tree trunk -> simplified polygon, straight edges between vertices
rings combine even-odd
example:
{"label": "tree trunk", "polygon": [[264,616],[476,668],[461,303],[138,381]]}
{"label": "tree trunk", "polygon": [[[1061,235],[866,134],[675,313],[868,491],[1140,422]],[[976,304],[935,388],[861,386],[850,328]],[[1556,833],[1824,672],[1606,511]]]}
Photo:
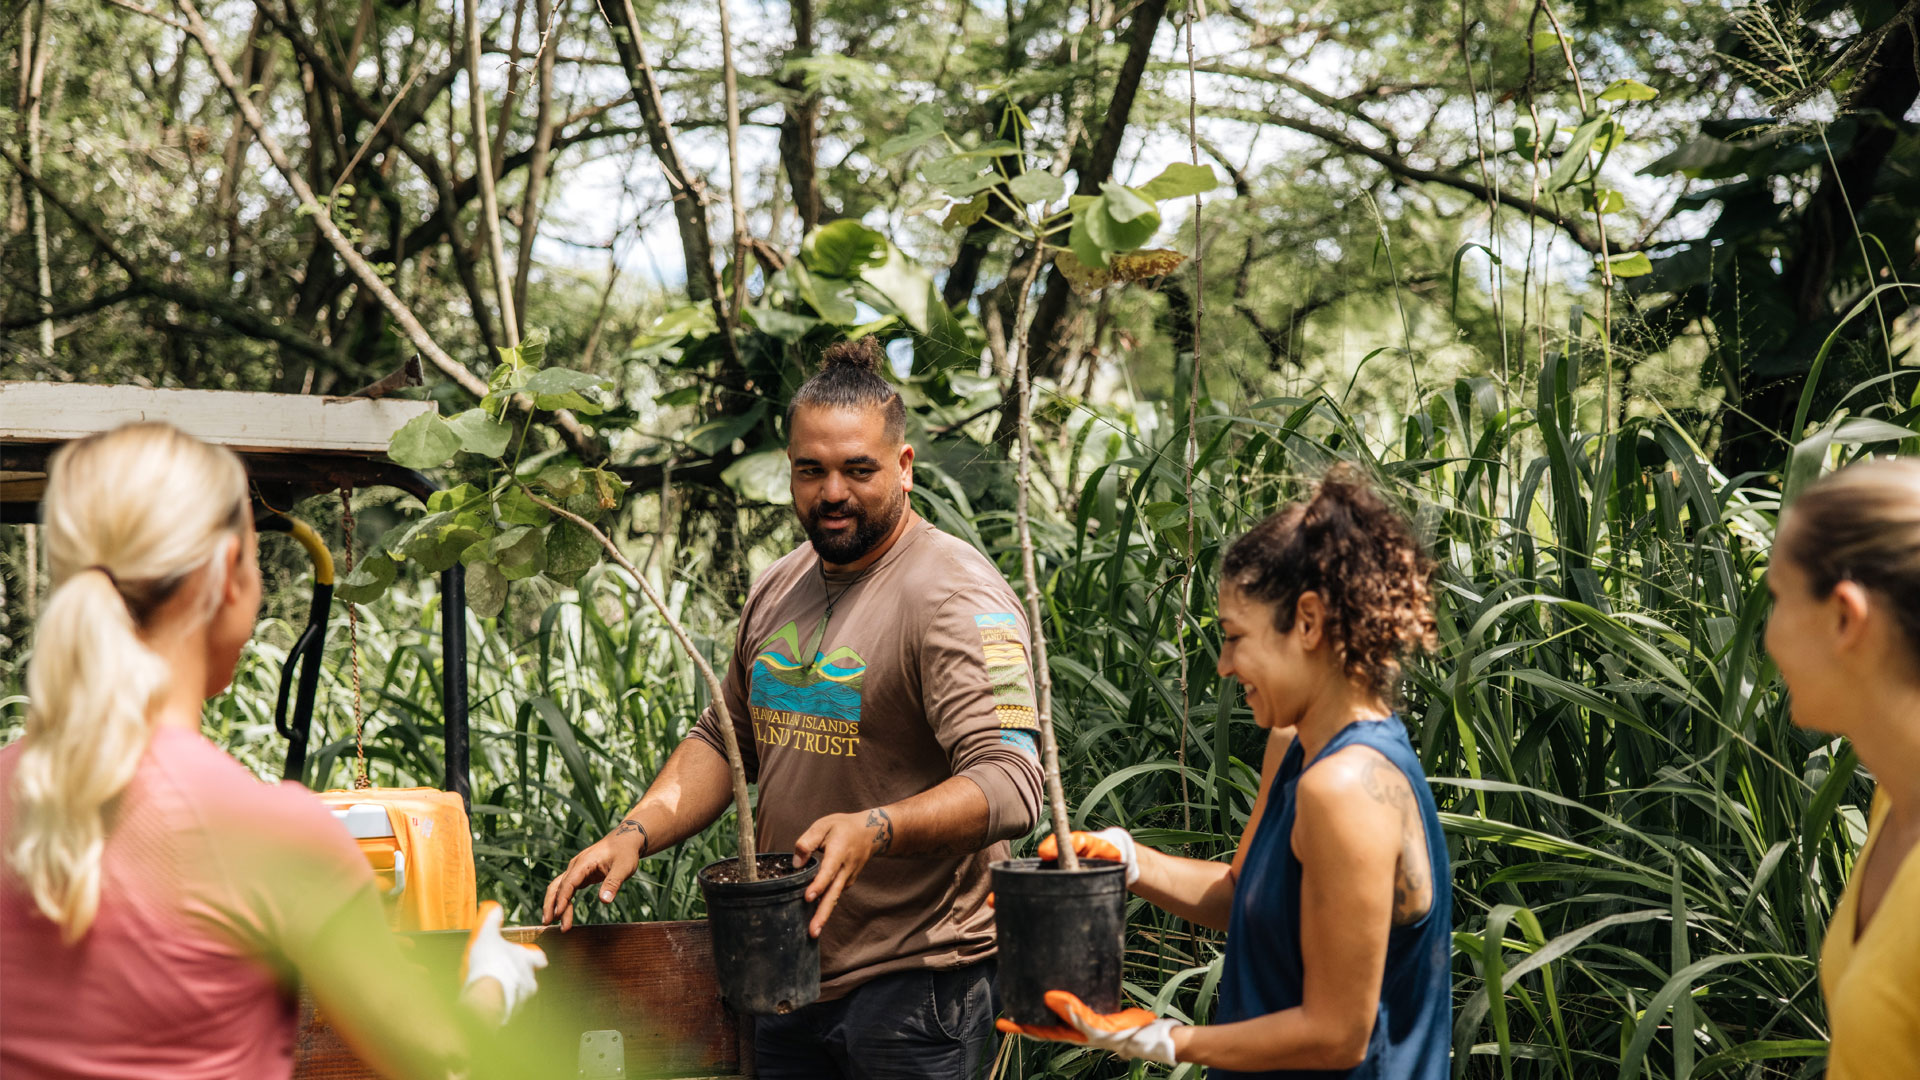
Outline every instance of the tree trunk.
{"label": "tree trunk", "polygon": [[538,13],[541,47],[537,63],[537,89],[536,128],[531,161],[521,209],[516,271],[514,279],[513,302],[517,312],[525,314],[528,283],[537,236],[554,128],[552,116],[552,87],[555,56],[559,47],[553,0],[539,0]]}
{"label": "tree trunk", "polygon": [[[24,121],[27,162],[33,173],[42,174],[41,149],[41,106],[45,77],[52,51],[52,44],[45,31],[45,0],[34,0],[31,21],[22,32],[31,42],[23,45],[23,58],[29,56],[32,62],[23,65],[21,99]],[[30,188],[25,192],[34,245],[36,291],[41,319],[38,325],[38,349],[43,360],[51,360],[53,352],[52,292],[50,266],[50,252],[44,201],[37,189]]]}
{"label": "tree trunk", "polygon": [[[803,236],[817,226],[825,211],[817,182],[817,147],[818,99],[805,92],[803,73],[797,71],[781,80],[781,84],[793,98],[785,107],[779,135],[779,151],[789,182]],[[792,0],[791,9],[794,27],[794,44],[789,54],[789,61],[805,59],[815,55],[813,0]]]}
{"label": "tree trunk", "polygon": [[[1137,96],[1152,50],[1153,42],[1168,6],[1168,0],[1142,0],[1130,23],[1128,51],[1116,79],[1101,132],[1086,159],[1076,162],[1078,195],[1098,195],[1101,184],[1109,180],[1123,141],[1133,103]],[[1049,267],[1046,287],[1034,313],[1032,329],[1025,344],[1036,376],[1049,377],[1057,373],[1058,358],[1065,354],[1057,348],[1056,338],[1071,299],[1070,286],[1058,269]],[[1002,431],[1010,428],[1003,418]]]}
{"label": "tree trunk", "polygon": [[463,0],[467,42],[467,71],[469,87],[469,105],[476,175],[479,180],[482,204],[481,225],[493,274],[502,328],[509,348],[520,345],[520,335],[513,300],[513,290],[504,254],[486,115],[484,92],[479,79],[481,47],[477,7],[477,0]]}

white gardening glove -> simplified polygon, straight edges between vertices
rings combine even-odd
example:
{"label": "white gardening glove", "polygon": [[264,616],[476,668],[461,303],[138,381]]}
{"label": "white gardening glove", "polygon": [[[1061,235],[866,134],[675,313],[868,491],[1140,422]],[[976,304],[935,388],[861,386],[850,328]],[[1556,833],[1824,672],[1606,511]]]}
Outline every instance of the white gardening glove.
{"label": "white gardening glove", "polygon": [[520,1003],[531,997],[537,990],[536,972],[546,967],[548,960],[543,950],[532,944],[517,944],[508,941],[500,934],[505,912],[499,903],[487,900],[480,905],[478,923],[470,933],[463,963],[463,993],[483,979],[494,979],[501,989],[504,1008],[500,1021],[504,1024]]}
{"label": "white gardening glove", "polygon": [[1177,1021],[1158,1017],[1147,1009],[1131,1008],[1112,1014],[1096,1013],[1071,992],[1055,990],[1046,992],[1044,1000],[1066,1023],[1065,1027],[1044,1027],[1020,1025],[1003,1017],[996,1025],[1000,1031],[1041,1039],[1081,1044],[1108,1051],[1128,1060],[1139,1059],[1170,1065],[1177,1063],[1172,1031],[1184,1025]]}
{"label": "white gardening glove", "polygon": [[[1094,832],[1073,831],[1070,835],[1075,853],[1078,857],[1120,862],[1125,865],[1125,883],[1130,886],[1137,881],[1140,873],[1135,842],[1127,830],[1118,826]],[[1037,851],[1038,856],[1044,860],[1057,859],[1058,847],[1056,836],[1050,834],[1041,841]]]}

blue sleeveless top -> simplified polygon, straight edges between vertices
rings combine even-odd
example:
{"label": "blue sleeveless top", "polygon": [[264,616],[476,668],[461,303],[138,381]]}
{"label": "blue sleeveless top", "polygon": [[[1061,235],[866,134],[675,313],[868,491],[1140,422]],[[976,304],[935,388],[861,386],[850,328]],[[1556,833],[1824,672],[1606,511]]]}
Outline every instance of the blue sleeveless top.
{"label": "blue sleeveless top", "polygon": [[1302,866],[1292,848],[1297,783],[1303,771],[1329,755],[1358,744],[1373,748],[1403,772],[1417,801],[1424,824],[1433,883],[1432,907],[1419,921],[1390,930],[1382,990],[1364,1063],[1351,1070],[1273,1070],[1247,1074],[1211,1068],[1209,1077],[1273,1080],[1447,1080],[1450,1071],[1451,991],[1450,981],[1451,897],[1449,862],[1432,792],[1401,720],[1396,716],[1381,720],[1356,722],[1341,730],[1304,766],[1302,746],[1296,741],[1282,760],[1261,821],[1247,852],[1235,891],[1214,1023],[1229,1023],[1274,1013],[1302,1004],[1304,983],[1300,936]]}

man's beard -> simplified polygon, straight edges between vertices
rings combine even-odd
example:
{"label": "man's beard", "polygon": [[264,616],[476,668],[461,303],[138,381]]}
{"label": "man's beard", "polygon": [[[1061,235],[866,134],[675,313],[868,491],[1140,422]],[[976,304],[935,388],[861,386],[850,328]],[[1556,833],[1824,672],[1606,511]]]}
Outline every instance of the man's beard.
{"label": "man's beard", "polygon": [[[905,506],[905,492],[901,493],[874,515],[869,515],[864,507],[853,500],[816,504],[803,519],[803,526],[813,547],[824,562],[835,565],[843,565],[856,561],[870,552],[893,531],[902,516]],[[851,529],[838,533],[828,533],[821,526],[821,518],[828,513],[852,516],[854,524]]]}

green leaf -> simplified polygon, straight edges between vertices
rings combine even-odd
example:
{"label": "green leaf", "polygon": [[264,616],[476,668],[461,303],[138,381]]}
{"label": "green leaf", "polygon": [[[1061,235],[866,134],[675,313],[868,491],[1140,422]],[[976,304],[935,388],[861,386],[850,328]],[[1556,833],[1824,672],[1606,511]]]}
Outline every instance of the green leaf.
{"label": "green leaf", "polygon": [[1630,78],[1623,78],[1615,82],[1599,95],[1599,100],[1612,102],[1616,101],[1635,102],[1652,100],[1657,97],[1659,92],[1650,86]]}
{"label": "green leaf", "polygon": [[656,396],[655,404],[660,407],[667,408],[682,407],[697,404],[700,399],[703,388],[697,385],[693,385],[667,392]]}
{"label": "green leaf", "polygon": [[547,331],[543,328],[531,328],[523,336],[517,348],[520,362],[527,367],[538,368],[544,364],[545,351],[548,341]]}
{"label": "green leaf", "polygon": [[608,469],[596,467],[586,470],[589,492],[595,496],[600,511],[610,511],[617,508],[631,486],[623,479]]}
{"label": "green leaf", "polygon": [[465,579],[465,593],[469,608],[479,617],[488,618],[498,616],[503,609],[510,584],[500,569],[488,562],[477,562],[468,564]]}
{"label": "green leaf", "polygon": [[362,559],[355,565],[353,572],[336,586],[335,595],[347,602],[359,604],[369,603],[381,596],[394,580],[397,572],[397,563],[387,554],[375,554]]}
{"label": "green leaf", "polygon": [[1026,171],[1009,181],[1008,188],[1015,198],[1023,203],[1052,203],[1066,193],[1064,180],[1047,171],[1035,169]]}
{"label": "green leaf", "polygon": [[966,183],[977,177],[985,166],[979,159],[955,154],[925,162],[921,167],[921,174],[928,183],[941,187]]}
{"label": "green leaf", "polygon": [[942,228],[947,229],[970,226],[983,218],[990,207],[992,199],[991,195],[982,193],[965,202],[957,202],[952,205],[942,223]]}
{"label": "green leaf", "polygon": [[1176,162],[1167,166],[1160,174],[1140,187],[1140,191],[1150,199],[1157,201],[1199,195],[1215,189],[1219,183],[1211,165],[1197,165]]}
{"label": "green leaf", "polygon": [[1608,270],[1615,279],[1643,276],[1651,272],[1653,268],[1650,261],[1644,252],[1634,252],[1615,256],[1608,260]]}
{"label": "green leaf", "polygon": [[1158,211],[1152,200],[1138,190],[1109,182],[1101,185],[1109,214],[1115,222],[1125,224],[1147,215],[1153,215],[1157,229]]}
{"label": "green leaf", "polygon": [[532,577],[544,571],[546,563],[545,535],[543,531],[529,526],[519,526],[500,533],[486,544],[484,565],[490,563],[497,566],[506,579],[510,581]]}
{"label": "green leaf", "polygon": [[534,373],[528,380],[525,388],[534,398],[536,407],[547,410],[568,409],[591,415],[604,411],[604,406],[597,401],[583,396],[585,392],[610,389],[612,382],[610,378],[563,368],[547,368]]}
{"label": "green leaf", "polygon": [[685,436],[685,442],[699,452],[710,455],[717,454],[754,428],[765,413],[766,405],[762,401],[747,412],[736,417],[724,418],[708,422],[697,427]]}
{"label": "green leaf", "polygon": [[448,424],[460,441],[460,449],[464,452],[490,458],[498,458],[505,452],[511,440],[513,430],[511,425],[495,420],[485,408],[472,408],[457,414],[448,420]]}
{"label": "green leaf", "polygon": [[1558,49],[1560,44],[1559,36],[1553,30],[1543,30],[1535,33],[1532,38],[1531,44],[1533,52],[1539,52]]}
{"label": "green leaf", "polygon": [[[1104,194],[1085,204],[1074,215],[1069,234],[1069,244],[1075,256],[1086,266],[1109,266],[1113,256],[1138,249],[1159,229],[1160,217],[1156,207],[1134,192],[1116,185],[1104,185]],[[1130,216],[1125,220],[1117,220],[1111,209],[1116,194],[1125,201]]]}
{"label": "green leaf", "polygon": [[553,499],[564,500],[585,490],[588,482],[581,469],[564,465],[550,465],[542,470],[538,475],[535,482],[545,489]]}
{"label": "green leaf", "polygon": [[767,450],[746,455],[732,463],[722,474],[722,481],[746,499],[760,503],[791,504],[790,463],[784,450]]}
{"label": "green leaf", "polygon": [[426,503],[427,512],[435,514],[471,508],[479,498],[481,493],[474,485],[464,482],[452,488],[429,493]]}
{"label": "green leaf", "polygon": [[789,344],[797,342],[815,327],[820,326],[823,320],[810,316],[791,313],[772,307],[747,307],[744,312],[749,322],[767,334]]}
{"label": "green leaf", "polygon": [[599,562],[603,551],[602,547],[587,530],[569,521],[562,520],[553,524],[546,532],[546,566],[544,572],[547,576],[564,584],[573,584],[581,574]]}
{"label": "green leaf", "polygon": [[905,130],[900,134],[883,142],[875,151],[876,160],[885,162],[926,144],[941,136],[944,118],[939,106],[929,103],[920,103],[909,110],[905,119]]}
{"label": "green leaf", "polygon": [[928,331],[930,303],[937,301],[937,294],[933,291],[932,275],[915,265],[902,254],[894,251],[883,265],[863,270],[860,279],[875,292],[885,305],[874,305],[884,311],[888,306],[916,331],[923,334]]}
{"label": "green leaf", "polygon": [[802,261],[789,264],[786,271],[793,282],[797,293],[825,321],[837,326],[847,326],[858,320],[858,310],[847,294],[851,284],[843,280],[815,277]]}
{"label": "green leaf", "polygon": [[1584,123],[1574,131],[1568,148],[1551,173],[1546,186],[1549,191],[1559,190],[1573,183],[1579,172],[1588,164],[1590,150],[1602,126],[1608,123],[1606,117],[1597,117]]}
{"label": "green leaf", "polygon": [[1590,213],[1596,211],[1602,215],[1619,212],[1625,208],[1625,200],[1623,194],[1611,189],[1600,189],[1596,191],[1587,191],[1582,193],[1583,208]]}
{"label": "green leaf", "polygon": [[541,526],[547,524],[551,513],[533,501],[518,485],[508,487],[495,503],[495,512],[500,521],[509,525]]}
{"label": "green leaf", "polygon": [[388,454],[393,461],[406,468],[415,469],[435,468],[444,464],[461,448],[462,440],[450,425],[435,413],[425,413],[409,421],[398,430],[391,439]]}
{"label": "green leaf", "polygon": [[818,227],[804,239],[800,256],[809,269],[819,274],[843,278],[855,276],[862,268],[879,265],[887,260],[887,241],[884,235],[850,218],[843,218]]}

